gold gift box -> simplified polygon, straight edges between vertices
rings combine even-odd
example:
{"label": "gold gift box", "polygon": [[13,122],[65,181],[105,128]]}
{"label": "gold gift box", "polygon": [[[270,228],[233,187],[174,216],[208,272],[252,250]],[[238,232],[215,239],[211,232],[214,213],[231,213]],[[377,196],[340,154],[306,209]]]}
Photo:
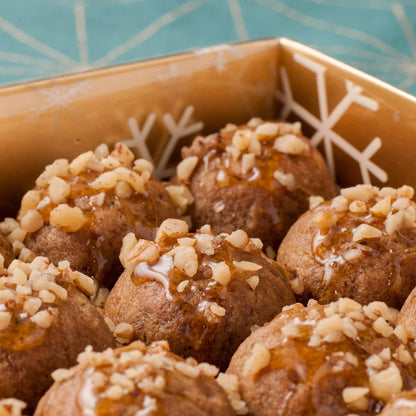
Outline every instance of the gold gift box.
{"label": "gold gift box", "polygon": [[0,88],[0,210],[2,215],[14,215],[24,192],[33,186],[34,180],[46,164],[57,158],[70,158],[103,142],[110,144],[123,140],[139,154],[152,160],[158,177],[168,177],[180,156],[180,147],[189,143],[195,135],[213,133],[228,123],[244,123],[252,117],[283,118],[302,121],[304,133],[320,148],[341,187],[363,182],[395,186],[405,184],[416,185],[416,170],[412,167],[416,152],[416,98],[353,68],[296,42],[284,38],[257,41],[235,45],[221,45],[183,54]]}

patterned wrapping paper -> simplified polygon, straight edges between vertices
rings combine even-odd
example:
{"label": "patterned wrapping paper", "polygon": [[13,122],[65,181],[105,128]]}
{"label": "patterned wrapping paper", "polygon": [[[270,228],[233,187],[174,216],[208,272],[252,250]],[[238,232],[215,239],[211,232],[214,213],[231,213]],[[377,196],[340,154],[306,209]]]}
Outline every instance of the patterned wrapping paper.
{"label": "patterned wrapping paper", "polygon": [[225,45],[198,50],[186,54],[61,77],[0,89],[0,153],[3,159],[0,168],[1,209],[4,214],[13,214],[23,192],[28,189],[46,164],[59,157],[72,157],[103,142],[111,144],[121,140],[132,147],[137,154],[154,161],[156,176],[168,177],[179,158],[180,147],[190,142],[195,135],[215,132],[229,122],[243,123],[253,116],[268,118],[279,117],[302,121],[304,131],[322,151],[341,187],[363,182],[399,186],[404,183],[416,186],[416,173],[412,167],[416,146],[413,136],[416,131],[416,98],[298,43],[285,39],[272,39],[233,46]]}
{"label": "patterned wrapping paper", "polygon": [[185,51],[217,44],[272,37],[288,37],[315,48],[411,92],[416,94],[416,76],[415,65],[416,49],[415,32],[416,0],[161,0],[0,0],[0,84],[7,84],[53,76]]}

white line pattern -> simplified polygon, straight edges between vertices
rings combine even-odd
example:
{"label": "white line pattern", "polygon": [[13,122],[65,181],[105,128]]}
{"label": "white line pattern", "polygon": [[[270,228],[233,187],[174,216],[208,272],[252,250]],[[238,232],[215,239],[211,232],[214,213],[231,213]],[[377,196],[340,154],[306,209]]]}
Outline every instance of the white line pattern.
{"label": "white line pattern", "polygon": [[212,0],[192,0],[171,11],[166,13],[147,26],[136,35],[126,42],[118,46],[106,55],[95,62],[94,66],[98,67],[107,65],[117,58],[143,42],[159,31],[164,27],[183,16],[192,12],[203,5]]}
{"label": "white line pattern", "polygon": [[137,149],[141,157],[146,159],[150,161],[154,164],[154,160],[150,153],[146,144],[147,139],[156,119],[156,114],[152,113],[147,116],[142,131],[139,127],[136,119],[132,117],[128,119],[128,124],[133,137],[132,139],[126,140],[122,142],[127,146],[132,147]]}
{"label": "white line pattern", "polygon": [[4,31],[14,38],[22,43],[43,54],[53,59],[63,63],[69,64],[73,64],[76,62],[64,54],[48,46],[27,34],[23,31],[15,26],[4,18],[0,16],[0,29]]}
{"label": "white line pattern", "polygon": [[229,9],[233,19],[234,24],[238,37],[239,41],[247,41],[249,38],[248,32],[245,24],[240,5],[239,0],[228,0]]}
{"label": "white line pattern", "polygon": [[157,119],[154,113],[149,114],[146,119],[142,129],[139,128],[137,121],[133,118],[128,119],[128,124],[133,137],[134,138],[122,141],[126,145],[137,150],[140,156],[152,162],[154,166],[154,176],[161,179],[169,177],[174,173],[174,168],[169,167],[168,165],[174,151],[180,139],[194,134],[202,130],[204,125],[201,121],[188,124],[194,111],[194,106],[187,106],[177,124],[169,112],[163,115],[162,120],[170,135],[169,139],[165,147],[159,160],[155,161],[149,150],[146,141]]}
{"label": "white line pattern", "polygon": [[373,139],[365,149],[361,152],[345,139],[335,132],[333,128],[336,124],[344,115],[353,103],[357,104],[372,111],[377,111],[378,107],[377,102],[361,94],[362,88],[346,80],[346,89],[347,93],[343,98],[336,106],[331,113],[328,113],[327,93],[326,89],[325,74],[326,69],[322,66],[299,54],[294,54],[294,60],[316,74],[317,88],[319,105],[320,119],[319,119],[294,100],[291,88],[290,80],[285,67],[281,67],[281,79],[283,92],[277,91],[276,96],[283,104],[281,115],[285,120],[292,111],[304,121],[317,130],[310,140],[316,146],[323,142],[326,159],[331,173],[335,175],[335,163],[333,151],[334,144],[355,160],[359,165],[363,183],[371,183],[370,173],[382,182],[386,182],[388,178],[387,173],[373,162],[370,160],[373,156],[380,148],[382,144],[381,139],[377,137]]}
{"label": "white line pattern", "polygon": [[81,64],[87,66],[89,65],[89,58],[87,37],[85,15],[85,7],[84,3],[80,2],[76,2],[74,6],[74,14],[75,18],[76,30],[80,60]]}

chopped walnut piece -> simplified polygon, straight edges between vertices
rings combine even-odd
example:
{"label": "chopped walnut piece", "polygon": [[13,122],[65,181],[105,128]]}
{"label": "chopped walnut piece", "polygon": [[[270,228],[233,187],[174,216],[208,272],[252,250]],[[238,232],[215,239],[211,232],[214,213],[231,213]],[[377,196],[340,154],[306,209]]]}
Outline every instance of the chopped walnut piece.
{"label": "chopped walnut piece", "polygon": [[347,200],[352,201],[356,200],[366,202],[375,197],[378,193],[378,188],[374,187],[370,185],[356,185],[356,186],[348,188],[341,189],[341,195],[345,197]]}
{"label": "chopped walnut piece", "polygon": [[396,198],[397,196],[397,191],[395,188],[389,187],[384,187],[380,189],[379,193],[379,197],[382,198],[386,197],[387,196],[391,198]]}
{"label": "chopped walnut piece", "polygon": [[35,190],[30,190],[22,197],[20,210],[19,215],[19,217],[24,215],[27,212],[32,209],[36,208],[40,200],[41,195],[39,191]]}
{"label": "chopped walnut piece", "polygon": [[177,287],[177,291],[180,293],[182,293],[185,289],[189,283],[189,280],[183,280],[185,281],[180,282]]}
{"label": "chopped walnut piece", "polygon": [[384,223],[386,230],[387,234],[392,234],[401,228],[402,225],[404,221],[404,213],[401,211],[397,211],[399,212],[393,213],[395,214],[389,213]]}
{"label": "chopped walnut piece", "polygon": [[203,254],[211,255],[215,253],[215,251],[213,243],[213,238],[211,235],[205,234],[196,234],[196,247],[199,252]]}
{"label": "chopped walnut piece", "polygon": [[349,203],[347,199],[344,196],[340,195],[339,195],[332,200],[331,204],[331,208],[336,212],[346,212],[348,211]]}
{"label": "chopped walnut piece", "polygon": [[320,211],[314,215],[313,220],[319,227],[321,233],[326,235],[329,229],[330,228],[337,223],[338,217],[336,214],[330,212]]}
{"label": "chopped walnut piece", "polygon": [[31,320],[35,323],[40,327],[45,329],[50,327],[52,325],[54,318],[55,317],[57,313],[57,309],[55,308],[49,308],[38,312],[31,317]]}
{"label": "chopped walnut piece", "polygon": [[44,170],[41,174],[36,181],[36,185],[41,188],[45,188],[48,184],[50,179],[55,176],[58,176],[62,178],[66,178],[69,173],[69,165],[67,159],[57,159],[51,164],[46,166]]}
{"label": "chopped walnut piece", "polygon": [[257,126],[255,130],[255,134],[259,137],[260,140],[265,139],[277,136],[279,133],[279,125],[276,123],[269,122],[265,122]]}
{"label": "chopped walnut piece", "polygon": [[87,169],[89,161],[94,157],[94,153],[92,151],[88,151],[88,152],[83,153],[76,157],[69,165],[69,171],[72,175],[76,176],[83,172]]}
{"label": "chopped walnut piece", "polygon": [[226,311],[225,308],[224,308],[219,305],[215,303],[211,303],[210,305],[210,309],[212,313],[220,317],[226,316],[225,315]]}
{"label": "chopped walnut piece", "polygon": [[165,188],[172,200],[175,205],[179,207],[182,213],[185,213],[187,209],[194,201],[194,199],[189,189],[184,185],[180,185],[178,186],[174,185],[170,185],[165,187]]}
{"label": "chopped walnut piece", "polygon": [[21,416],[22,414],[23,409],[26,408],[26,403],[20,400],[18,400],[14,398],[6,398],[4,399],[0,399],[0,416]]}
{"label": "chopped walnut piece", "polygon": [[222,261],[222,262],[215,264],[212,269],[212,278],[223,286],[227,285],[231,278],[231,273],[229,267],[225,262],[226,261]]}
{"label": "chopped walnut piece", "polygon": [[199,230],[200,233],[203,234],[211,234],[212,236],[212,230],[210,225],[208,224],[206,224],[202,226]]}
{"label": "chopped walnut piece", "polygon": [[308,145],[302,140],[298,137],[292,134],[286,134],[288,135],[281,136],[276,139],[274,143],[274,149],[282,153],[293,155],[299,155],[305,152],[309,149]]}
{"label": "chopped walnut piece", "polygon": [[316,333],[319,335],[324,337],[332,332],[337,331],[342,331],[343,327],[343,323],[342,320],[339,315],[332,315],[332,316],[325,318],[321,319],[317,324],[316,329]]}
{"label": "chopped walnut piece", "polygon": [[353,213],[358,213],[356,214],[362,213],[366,213],[367,211],[367,207],[365,203],[366,202],[360,201],[352,201],[349,206],[349,210]]}
{"label": "chopped walnut piece", "polygon": [[129,343],[132,339],[134,330],[132,325],[124,322],[117,325],[114,330],[114,336],[115,334],[117,340],[122,343]]}
{"label": "chopped walnut piece", "polygon": [[120,261],[125,268],[126,266],[126,258],[136,244],[137,240],[134,234],[134,233],[131,232],[124,236],[124,237],[122,241],[122,245],[119,257]]}
{"label": "chopped walnut piece", "polygon": [[256,263],[248,261],[233,261],[233,264],[238,268],[242,270],[253,271],[257,271],[261,269],[262,267],[262,266]]}
{"label": "chopped walnut piece", "polygon": [[343,389],[342,395],[344,402],[348,404],[356,401],[362,397],[369,393],[370,389],[366,387],[348,387]]}
{"label": "chopped walnut piece", "polygon": [[130,167],[134,160],[134,155],[132,151],[125,145],[121,143],[117,143],[114,148],[115,149],[111,152],[111,156],[119,160],[122,165]]}
{"label": "chopped walnut piece", "polygon": [[96,291],[96,286],[95,288],[94,280],[88,276],[82,273],[77,271],[73,271],[74,281],[74,282],[78,288],[79,287],[83,292],[89,296],[91,296],[95,295]]}
{"label": "chopped walnut piece", "polygon": [[370,212],[374,215],[383,216],[387,216],[390,211],[391,207],[391,197],[389,196],[385,196],[382,200],[376,203],[370,210]]}
{"label": "chopped walnut piece", "polygon": [[181,182],[187,182],[190,178],[200,159],[196,156],[189,156],[180,162],[177,166],[177,177],[180,183]]}
{"label": "chopped walnut piece", "polygon": [[304,289],[304,285],[303,280],[301,277],[297,277],[293,279],[289,281],[289,282],[294,293],[299,295],[303,293]]}
{"label": "chopped walnut piece", "polygon": [[154,264],[158,261],[160,256],[159,251],[155,243],[144,239],[140,239],[133,247],[130,252],[126,254],[123,260],[125,264],[135,264],[139,262],[145,262],[149,264]]}
{"label": "chopped walnut piece", "polygon": [[93,189],[102,190],[110,189],[115,187],[119,181],[124,181],[128,183],[135,191],[140,193],[144,192],[145,188],[145,182],[143,178],[135,172],[129,168],[122,166],[124,167],[118,167],[113,170],[106,172],[102,173],[99,177],[89,184]]}
{"label": "chopped walnut piece", "polygon": [[408,339],[406,331],[402,325],[397,325],[394,329],[394,334],[399,338],[402,343],[406,344],[408,341]]}
{"label": "chopped walnut piece", "polygon": [[257,343],[254,346],[251,354],[244,366],[243,374],[246,376],[255,377],[257,373],[268,366],[270,361],[271,356],[269,350],[262,344]]}
{"label": "chopped walnut piece", "polygon": [[323,202],[324,202],[324,198],[323,198],[320,196],[310,196],[309,199],[309,209],[312,209],[316,207]]}
{"label": "chopped walnut piece", "polygon": [[282,186],[286,187],[289,191],[293,191],[297,188],[295,176],[291,173],[285,173],[277,170],[273,172],[273,176]]}
{"label": "chopped walnut piece", "polygon": [[346,314],[353,311],[360,311],[362,310],[362,306],[357,302],[352,299],[348,298],[340,298],[337,303],[338,303],[338,308],[340,313]]}
{"label": "chopped walnut piece", "polygon": [[153,164],[149,161],[145,159],[138,159],[134,161],[133,170],[138,173],[147,181],[150,177],[153,171]]}
{"label": "chopped walnut piece", "polygon": [[374,320],[373,326],[374,330],[382,335],[382,336],[387,337],[391,336],[393,333],[393,329],[386,321],[386,320],[381,317],[378,317],[375,322]]}
{"label": "chopped walnut piece", "polygon": [[187,276],[192,277],[195,275],[198,269],[198,258],[194,248],[187,246],[179,246],[178,249],[174,255],[174,265],[179,269],[184,272]]}
{"label": "chopped walnut piece", "polygon": [[378,238],[382,236],[382,232],[378,229],[374,227],[367,224],[360,224],[353,232],[353,240],[354,242],[358,242],[362,241],[366,239],[374,238]]}
{"label": "chopped walnut piece", "polygon": [[229,236],[225,238],[225,240],[235,247],[240,249],[244,249],[247,245],[249,241],[249,238],[246,232],[240,229],[240,230],[233,231]]}
{"label": "chopped walnut piece", "polygon": [[394,363],[391,363],[388,368],[379,372],[371,374],[369,380],[371,394],[378,399],[382,400],[386,402],[390,399],[392,395],[401,391],[403,386],[403,382],[400,371]]}
{"label": "chopped walnut piece", "polygon": [[261,250],[263,248],[263,244],[261,240],[262,239],[257,238],[250,238],[250,240],[257,249]]}
{"label": "chopped walnut piece", "polygon": [[21,218],[20,223],[21,228],[25,231],[31,233],[38,231],[43,226],[44,222],[42,215],[35,209],[31,209],[27,211],[25,215]]}
{"label": "chopped walnut piece", "polygon": [[406,185],[403,185],[403,186],[397,189],[397,194],[401,197],[412,199],[414,195],[414,188],[410,186]]}
{"label": "chopped walnut piece", "polygon": [[402,198],[404,197],[396,199],[393,203],[392,202],[391,208],[395,210],[403,210],[407,209],[410,205],[410,200],[407,198]]}
{"label": "chopped walnut piece", "polygon": [[61,204],[56,207],[50,212],[50,217],[49,221],[51,225],[62,228],[64,231],[71,232],[75,232],[81,228],[85,224],[86,220],[81,209],[77,207],[71,207],[66,204]]}
{"label": "chopped walnut piece", "polygon": [[63,381],[73,376],[74,372],[74,370],[72,369],[67,369],[61,368],[52,372],[51,376],[55,382]]}
{"label": "chopped walnut piece", "polygon": [[254,155],[257,156],[261,155],[262,149],[262,148],[261,144],[257,137],[252,137],[252,138],[249,145],[248,150],[249,153]]}
{"label": "chopped walnut piece", "polygon": [[243,151],[247,149],[250,143],[252,136],[252,131],[250,130],[237,130],[234,134],[232,138],[232,146],[239,150],[239,151]]}
{"label": "chopped walnut piece", "polygon": [[258,285],[260,280],[258,275],[254,275],[249,278],[248,277],[245,281],[248,283],[252,290],[254,290],[256,289]]}
{"label": "chopped walnut piece", "polygon": [[52,202],[56,204],[60,204],[66,200],[70,193],[70,185],[64,180],[56,176],[54,176],[49,182],[48,192]]}
{"label": "chopped walnut piece", "polygon": [[255,154],[251,153],[244,153],[242,157],[242,173],[245,174],[252,170],[252,169],[255,165]]}
{"label": "chopped walnut piece", "polygon": [[155,242],[159,241],[165,236],[175,238],[183,237],[187,234],[189,229],[188,225],[185,221],[178,219],[174,219],[170,218],[163,221],[159,228],[157,232]]}
{"label": "chopped walnut piece", "polygon": [[122,182],[117,182],[117,183],[115,187],[115,193],[117,197],[122,198],[128,198],[133,194],[133,190],[129,184],[127,182],[121,181]]}
{"label": "chopped walnut piece", "polygon": [[[252,127],[256,127],[260,124],[264,122],[263,121],[261,118],[257,117],[252,117],[247,123],[248,126]],[[232,128],[235,129],[238,127],[234,124],[231,125],[235,127]],[[229,122],[226,127],[230,124]]]}
{"label": "chopped walnut piece", "polygon": [[23,310],[29,314],[31,316],[35,314],[40,308],[42,304],[42,302],[40,298],[36,297],[30,297],[24,302],[23,309]]}

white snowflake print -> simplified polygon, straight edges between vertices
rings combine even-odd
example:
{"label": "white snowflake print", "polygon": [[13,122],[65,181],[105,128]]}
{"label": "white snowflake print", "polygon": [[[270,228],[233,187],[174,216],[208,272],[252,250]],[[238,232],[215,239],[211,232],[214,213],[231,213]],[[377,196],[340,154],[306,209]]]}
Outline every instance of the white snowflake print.
{"label": "white snowflake print", "polygon": [[240,59],[244,58],[244,53],[240,50],[231,45],[223,44],[222,45],[218,45],[197,50],[194,52],[196,56],[205,56],[215,54],[216,59],[216,63],[215,67],[218,73],[223,73],[226,68],[226,63],[231,60]]}
{"label": "white snowflake print", "polygon": [[37,89],[42,97],[38,106],[30,108],[30,114],[29,118],[35,118],[51,110],[58,112],[62,110],[71,111],[70,104],[78,100],[80,95],[84,94],[90,90],[91,86],[90,81],[84,80],[69,86],[63,86],[54,80],[54,85],[44,88],[37,88]]}
{"label": "white snowflake print", "polygon": [[134,149],[144,158],[150,161],[154,164],[154,176],[160,179],[169,177],[174,173],[174,169],[168,166],[170,160],[179,140],[186,137],[194,134],[202,130],[204,125],[201,121],[188,124],[194,111],[194,106],[187,106],[177,124],[170,113],[163,115],[162,120],[170,135],[169,139],[165,147],[159,160],[155,161],[149,150],[146,141],[157,118],[154,113],[148,114],[142,129],[140,129],[137,122],[133,117],[128,120],[129,127],[133,137],[129,139],[121,142]]}
{"label": "white snowflake print", "polygon": [[363,89],[349,81],[345,81],[347,93],[335,107],[331,113],[328,112],[328,107],[325,77],[326,68],[319,64],[299,54],[294,53],[294,60],[316,74],[317,87],[320,119],[319,119],[298,103],[293,98],[290,82],[285,66],[280,69],[283,92],[279,91],[276,92],[277,97],[283,104],[281,118],[286,119],[290,112],[294,113],[311,126],[316,129],[316,133],[311,137],[311,142],[316,146],[323,142],[326,160],[332,174],[335,175],[335,164],[333,150],[334,145],[341,149],[358,163],[360,168],[363,183],[367,184],[371,183],[370,173],[382,182],[386,182],[388,178],[387,173],[373,162],[371,160],[374,154],[379,150],[382,145],[380,137],[375,137],[362,152],[359,150],[332,129],[336,124],[344,115],[353,103],[357,104],[372,111],[377,111],[378,107],[378,103],[374,100],[361,94]]}

